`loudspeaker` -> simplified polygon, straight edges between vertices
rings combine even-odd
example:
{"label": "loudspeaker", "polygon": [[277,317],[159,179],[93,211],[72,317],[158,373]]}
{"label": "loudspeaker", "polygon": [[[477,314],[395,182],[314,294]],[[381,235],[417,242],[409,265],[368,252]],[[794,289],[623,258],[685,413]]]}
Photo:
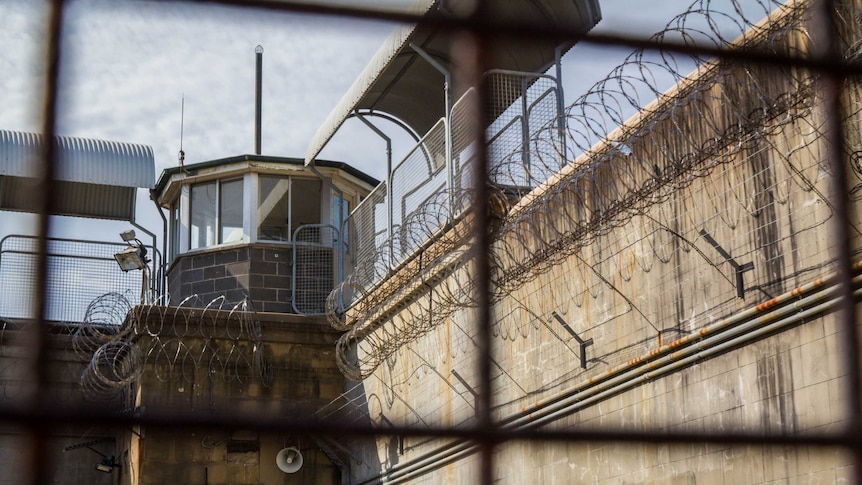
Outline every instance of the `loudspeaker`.
{"label": "loudspeaker", "polygon": [[300,469],[303,463],[303,459],[299,450],[295,447],[288,447],[279,451],[276,457],[276,464],[280,470],[286,473],[295,473]]}

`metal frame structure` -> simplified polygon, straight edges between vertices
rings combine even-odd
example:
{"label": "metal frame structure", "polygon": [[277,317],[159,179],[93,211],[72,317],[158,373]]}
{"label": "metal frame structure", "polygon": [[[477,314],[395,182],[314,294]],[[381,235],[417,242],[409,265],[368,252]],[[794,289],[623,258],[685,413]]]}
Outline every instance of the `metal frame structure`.
{"label": "metal frame structure", "polygon": [[[841,362],[846,375],[845,399],[851,412],[844,427],[816,434],[795,435],[742,432],[637,431],[606,429],[574,429],[556,430],[494,422],[490,390],[492,386],[491,314],[492,277],[488,253],[491,241],[485,231],[478,231],[473,241],[476,258],[475,279],[477,370],[476,419],[472,427],[414,427],[397,425],[384,429],[368,425],[306,420],[292,415],[177,416],[167,412],[153,412],[144,416],[103,414],[81,409],[64,409],[45,397],[50,378],[48,337],[49,325],[28,326],[31,347],[29,356],[31,388],[17,406],[0,406],[0,421],[16,423],[30,438],[26,466],[33,485],[49,484],[48,470],[42,457],[47,430],[56,424],[81,424],[162,427],[222,426],[227,424],[260,430],[288,430],[332,438],[348,434],[367,437],[437,437],[457,440],[460,444],[438,456],[428,458],[428,462],[445,463],[470,453],[478,453],[478,484],[487,485],[494,483],[495,446],[514,439],[537,443],[587,443],[737,444],[763,446],[810,446],[842,449],[853,455],[852,479],[862,484],[862,415],[856,299],[849,242],[850,214],[846,167],[842,160],[843,147],[840,90],[845,79],[862,75],[862,65],[842,59],[835,49],[832,0],[816,0],[822,23],[815,35],[825,40],[823,52],[806,57],[689,45],[679,42],[595,34],[534,22],[500,21],[489,22],[483,13],[494,0],[480,0],[474,14],[463,17],[429,19],[405,13],[311,4],[305,2],[220,0],[216,4],[399,22],[427,22],[463,34],[461,58],[467,83],[477,87],[476,118],[484,121],[487,116],[484,55],[495,36],[570,39],[601,46],[624,47],[716,57],[737,62],[808,69],[823,75],[821,87],[826,101],[826,132],[833,187],[830,197],[834,212],[838,268],[830,307],[838,312],[842,334]],[[35,289],[32,296],[36,322],[48,321],[49,230],[48,217],[51,211],[56,180],[55,148],[47,144],[39,165],[39,216]],[[41,101],[45,106],[43,134],[50,137],[55,133],[59,88],[62,83],[59,66],[68,46],[61,31],[66,1],[52,2],[43,59],[49,67]],[[478,228],[488,226],[489,202],[486,146],[481,143],[476,147],[477,167],[474,174],[475,204],[471,213]],[[418,463],[414,468],[398,470],[397,480],[407,480],[426,463]],[[697,353],[685,358],[698,360]]]}

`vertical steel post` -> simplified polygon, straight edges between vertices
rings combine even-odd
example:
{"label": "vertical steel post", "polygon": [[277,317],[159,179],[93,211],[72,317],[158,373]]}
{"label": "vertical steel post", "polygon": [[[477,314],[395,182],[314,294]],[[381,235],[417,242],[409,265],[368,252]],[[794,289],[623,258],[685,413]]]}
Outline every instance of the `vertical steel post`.
{"label": "vertical steel post", "polygon": [[565,108],[565,103],[562,79],[562,45],[555,47],[556,84],[557,88],[556,98],[557,96],[557,126],[559,138],[559,169],[566,165],[567,161],[566,126],[566,121],[564,116]]}
{"label": "vertical steel post", "polygon": [[261,154],[262,108],[262,65],[263,47],[259,45],[255,47],[256,61],[256,73],[255,106],[255,154],[259,155]]}
{"label": "vertical steel post", "polygon": [[387,213],[387,231],[388,251],[390,270],[394,259],[394,253],[392,237],[393,218],[392,199],[392,146],[391,139],[377,127],[369,121],[359,112],[354,112],[354,115],[376,133],[380,137],[386,142],[386,149],[387,169],[386,174],[387,192],[386,197],[387,201],[386,205]]}
{"label": "vertical steel post", "polygon": [[522,166],[525,172],[525,181],[527,187],[532,187],[532,179],[530,167],[531,162],[530,151],[530,135],[529,112],[527,97],[528,83],[526,78],[520,76],[521,104],[521,140],[522,146],[521,153],[522,161],[521,159]]}
{"label": "vertical steel post", "polygon": [[429,54],[416,44],[411,43],[410,47],[444,76],[444,98],[445,112],[444,116],[445,130],[445,143],[446,147],[445,154],[446,159],[448,206],[448,221],[451,222],[454,218],[454,175],[453,158],[454,160],[452,129],[451,108],[452,108],[451,93],[452,76],[449,70],[447,69]]}

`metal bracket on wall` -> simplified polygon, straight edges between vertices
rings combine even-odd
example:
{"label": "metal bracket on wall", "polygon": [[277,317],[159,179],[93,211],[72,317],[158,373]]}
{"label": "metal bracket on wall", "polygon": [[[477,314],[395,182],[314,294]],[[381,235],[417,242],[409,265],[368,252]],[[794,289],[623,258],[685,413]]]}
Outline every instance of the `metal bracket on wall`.
{"label": "metal bracket on wall", "polygon": [[745,291],[743,274],[754,269],[753,263],[751,262],[740,265],[732,258],[728,252],[721,247],[718,243],[709,233],[702,229],[701,228],[700,234],[707,242],[713,246],[716,250],[733,268],[735,272],[736,284],[736,290],[738,298],[744,298]]}
{"label": "metal bracket on wall", "polygon": [[63,449],[63,452],[71,451],[72,450],[82,448],[89,448],[94,445],[107,442],[112,442],[116,439],[112,438],[96,438],[98,439],[91,440],[86,442],[78,443],[68,446]]}
{"label": "metal bracket on wall", "polygon": [[479,402],[478,404],[479,393],[471,387],[461,375],[454,369],[450,372],[467,390],[471,394],[473,395],[474,401],[474,408],[478,416]]}
{"label": "metal bracket on wall", "polygon": [[579,337],[561,316],[555,312],[551,314],[570,335],[578,342],[580,349],[580,354],[581,368],[586,370],[587,366],[586,348],[594,343],[592,338],[585,340]]}

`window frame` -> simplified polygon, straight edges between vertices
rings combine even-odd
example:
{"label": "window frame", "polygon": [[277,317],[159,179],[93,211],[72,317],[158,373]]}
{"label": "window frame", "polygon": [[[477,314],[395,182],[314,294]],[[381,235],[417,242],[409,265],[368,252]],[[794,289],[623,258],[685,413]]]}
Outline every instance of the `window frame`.
{"label": "window frame", "polygon": [[[248,235],[245,229],[247,189],[244,176],[209,180],[188,184],[189,189],[188,204],[188,224],[187,231],[188,239],[185,251],[197,251],[229,244],[233,244],[248,241]],[[213,243],[200,246],[194,246],[195,240],[192,236],[192,231],[195,225],[195,205],[194,188],[210,184],[214,184],[215,188],[214,203],[212,208],[214,213],[213,222]],[[223,184],[240,183],[240,199],[243,205],[240,209],[242,234],[241,239],[225,242],[223,232],[224,227],[223,200]]]}

